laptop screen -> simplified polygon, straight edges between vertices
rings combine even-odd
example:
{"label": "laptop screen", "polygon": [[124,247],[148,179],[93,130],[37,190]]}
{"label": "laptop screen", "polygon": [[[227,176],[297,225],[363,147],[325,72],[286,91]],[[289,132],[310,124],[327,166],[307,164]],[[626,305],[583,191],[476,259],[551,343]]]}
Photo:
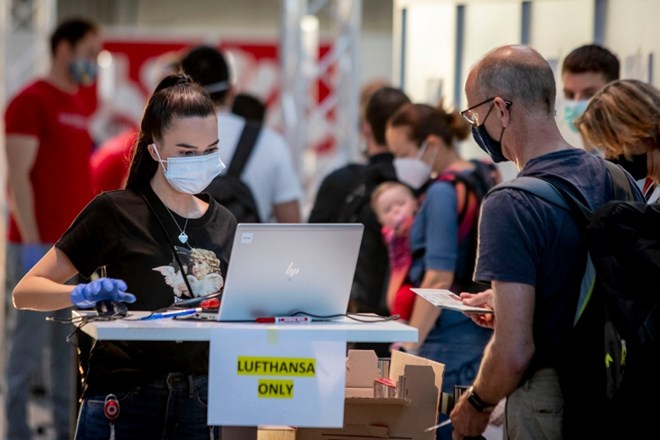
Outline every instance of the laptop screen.
{"label": "laptop screen", "polygon": [[346,314],[364,227],[360,224],[273,224],[239,224],[236,230],[218,317],[222,321],[250,321],[263,317],[289,316],[295,313],[302,313],[322,317]]}

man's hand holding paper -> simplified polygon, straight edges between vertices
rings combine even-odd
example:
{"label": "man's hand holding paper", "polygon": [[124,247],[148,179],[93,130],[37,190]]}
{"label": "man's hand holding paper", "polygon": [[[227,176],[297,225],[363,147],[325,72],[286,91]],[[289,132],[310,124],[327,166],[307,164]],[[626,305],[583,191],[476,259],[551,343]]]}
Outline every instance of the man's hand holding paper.
{"label": "man's hand holding paper", "polygon": [[465,314],[477,324],[486,328],[494,328],[494,324],[495,316],[494,312],[493,295],[492,289],[487,289],[487,290],[477,293],[462,292],[459,297],[466,306],[485,308],[491,311],[487,313],[473,313],[465,312]]}

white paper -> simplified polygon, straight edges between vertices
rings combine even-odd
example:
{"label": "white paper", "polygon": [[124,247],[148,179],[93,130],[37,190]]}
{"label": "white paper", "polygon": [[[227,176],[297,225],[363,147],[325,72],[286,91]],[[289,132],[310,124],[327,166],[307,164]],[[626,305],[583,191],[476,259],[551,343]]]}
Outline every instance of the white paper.
{"label": "white paper", "polygon": [[428,301],[432,304],[437,307],[468,313],[493,313],[493,310],[487,308],[475,307],[463,304],[459,296],[448,290],[444,289],[432,289],[412,288],[411,290],[415,293]]}
{"label": "white paper", "polygon": [[[257,325],[250,328],[214,330],[210,339],[208,425],[235,426],[283,425],[303,427],[343,427],[346,356],[346,336],[341,332],[314,332],[311,327],[302,332],[299,326],[293,329],[282,326]],[[259,363],[263,365],[289,365],[312,362],[314,366],[314,374],[278,373],[261,367],[258,372],[247,371]],[[262,392],[270,386],[274,391]]]}

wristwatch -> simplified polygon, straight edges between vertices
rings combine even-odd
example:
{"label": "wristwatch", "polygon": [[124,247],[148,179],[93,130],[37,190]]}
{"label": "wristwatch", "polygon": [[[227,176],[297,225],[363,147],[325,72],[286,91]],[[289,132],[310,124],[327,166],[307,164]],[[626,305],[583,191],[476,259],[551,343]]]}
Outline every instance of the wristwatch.
{"label": "wristwatch", "polygon": [[469,387],[467,400],[477,411],[482,412],[489,412],[494,411],[495,405],[488,403],[484,402],[479,396],[476,392],[473,387]]}

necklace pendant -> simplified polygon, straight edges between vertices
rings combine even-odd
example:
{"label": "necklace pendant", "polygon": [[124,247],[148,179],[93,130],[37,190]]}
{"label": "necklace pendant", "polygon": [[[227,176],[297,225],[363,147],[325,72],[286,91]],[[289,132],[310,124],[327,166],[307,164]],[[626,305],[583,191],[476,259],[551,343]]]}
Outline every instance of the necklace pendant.
{"label": "necklace pendant", "polygon": [[181,232],[181,233],[178,237],[179,241],[183,244],[187,243],[188,239],[188,237],[186,233],[185,232]]}

